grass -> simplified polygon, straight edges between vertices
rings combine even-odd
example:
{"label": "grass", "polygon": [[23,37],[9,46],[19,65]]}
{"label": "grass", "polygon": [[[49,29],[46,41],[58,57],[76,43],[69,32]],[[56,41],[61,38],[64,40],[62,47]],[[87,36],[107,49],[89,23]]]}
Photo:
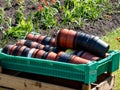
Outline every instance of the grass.
{"label": "grass", "polygon": [[[120,37],[120,28],[116,29],[118,30],[115,30],[112,32],[107,33],[106,36],[102,37],[103,40],[110,44],[110,49],[116,50],[120,50],[120,41],[117,40],[118,37]],[[120,69],[116,71],[112,74],[115,74],[115,81],[114,90],[120,90]]]}

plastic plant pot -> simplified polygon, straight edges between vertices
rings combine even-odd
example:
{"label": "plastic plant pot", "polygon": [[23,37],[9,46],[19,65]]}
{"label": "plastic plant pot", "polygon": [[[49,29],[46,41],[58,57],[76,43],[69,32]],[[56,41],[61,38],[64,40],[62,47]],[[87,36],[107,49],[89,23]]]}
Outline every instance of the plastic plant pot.
{"label": "plastic plant pot", "polygon": [[18,45],[13,52],[12,55],[16,56],[18,52],[21,47],[22,46]]}
{"label": "plastic plant pot", "polygon": [[56,60],[57,54],[53,52],[49,52],[46,59],[51,60]]}
{"label": "plastic plant pot", "polygon": [[57,61],[64,62],[68,63],[70,61],[71,57],[71,55],[64,53],[62,54],[61,54],[57,60]]}
{"label": "plastic plant pot", "polygon": [[31,49],[26,47],[21,54],[21,56],[27,57],[28,55],[29,50]]}
{"label": "plastic plant pot", "polygon": [[40,45],[46,36],[39,36],[38,39],[38,43],[40,43]]}
{"label": "plastic plant pot", "polygon": [[31,57],[34,57],[32,58],[36,57],[37,52],[38,54],[39,49],[35,49],[33,52]]}
{"label": "plastic plant pot", "polygon": [[10,45],[7,45],[3,47],[2,52],[7,54],[8,50],[10,47]]}
{"label": "plastic plant pot", "polygon": [[14,51],[14,50],[18,47],[14,45],[11,49],[9,54],[12,55]]}
{"label": "plastic plant pot", "polygon": [[35,58],[40,58],[44,55],[45,51],[41,50],[40,49],[37,53]]}
{"label": "plastic plant pot", "polygon": [[28,40],[32,40],[34,36],[34,34],[27,34],[26,38],[24,39]]}
{"label": "plastic plant pot", "polygon": [[44,59],[46,59],[49,53],[50,52],[45,52],[41,58]]}
{"label": "plastic plant pot", "polygon": [[69,30],[67,29],[61,29],[63,30],[59,31],[56,37],[56,46],[61,48],[65,48],[66,44],[67,36]]}
{"label": "plastic plant pot", "polygon": [[21,47],[18,52],[17,55],[17,56],[21,56],[22,53],[26,47],[27,46],[21,46]]}
{"label": "plastic plant pot", "polygon": [[32,40],[33,41],[38,42],[38,39],[40,35],[34,35],[34,36]]}
{"label": "plastic plant pot", "polygon": [[73,48],[73,44],[75,43],[73,43],[75,38],[76,32],[72,30],[69,30],[67,35],[66,46],[68,48]]}
{"label": "plastic plant pot", "polygon": [[55,46],[55,41],[56,43],[55,38],[52,38],[49,45],[51,46]]}
{"label": "plastic plant pot", "polygon": [[51,37],[46,36],[42,41],[41,44],[45,45],[49,45],[51,40]]}
{"label": "plastic plant pot", "polygon": [[88,60],[77,56],[75,55],[74,54],[71,58],[70,63],[79,64],[86,64],[90,62],[92,62]]}

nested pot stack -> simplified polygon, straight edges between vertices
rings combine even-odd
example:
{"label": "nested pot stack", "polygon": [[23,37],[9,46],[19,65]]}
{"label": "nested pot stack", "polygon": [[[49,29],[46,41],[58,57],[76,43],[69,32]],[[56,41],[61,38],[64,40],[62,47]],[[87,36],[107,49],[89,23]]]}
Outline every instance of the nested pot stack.
{"label": "nested pot stack", "polygon": [[[50,38],[52,37],[38,35],[32,34],[28,34],[25,39],[26,40],[20,40],[15,44],[17,45],[6,45],[2,50],[2,52],[8,54],[16,56],[22,56],[32,58],[39,58],[44,59],[57,61],[69,63],[80,64],[85,64],[91,62],[92,60],[96,60],[95,61],[102,59],[100,58],[105,58],[107,54],[106,54],[109,48],[109,45],[103,41],[98,37],[93,35],[86,34],[81,32],[77,32],[72,30],[66,29],[62,29],[57,33],[56,38]],[[66,49],[71,49],[74,51],[70,54],[65,53],[65,52]]]}
{"label": "nested pot stack", "polygon": [[32,58],[30,57],[35,58],[39,58],[44,59],[57,61],[69,63],[80,64],[85,64],[91,62],[89,60],[79,57],[75,55],[71,55],[67,54],[66,53],[62,51],[57,54],[53,52],[47,52],[43,50],[33,48],[29,48],[25,46],[20,46],[12,45],[8,45],[4,47],[2,51],[4,53],[12,55],[19,56],[29,57]]}
{"label": "nested pot stack", "polygon": [[55,46],[55,38],[54,38],[47,36],[38,35],[32,34],[28,34],[25,39],[28,40],[34,41],[39,43],[45,45]]}
{"label": "nested pot stack", "polygon": [[76,31],[65,29],[61,29],[63,30],[59,31],[56,37],[56,46],[58,47],[65,48],[69,48],[77,50],[85,50],[98,56],[104,58],[106,53],[109,49],[109,45],[98,37],[98,36],[91,35],[79,32],[74,32]]}

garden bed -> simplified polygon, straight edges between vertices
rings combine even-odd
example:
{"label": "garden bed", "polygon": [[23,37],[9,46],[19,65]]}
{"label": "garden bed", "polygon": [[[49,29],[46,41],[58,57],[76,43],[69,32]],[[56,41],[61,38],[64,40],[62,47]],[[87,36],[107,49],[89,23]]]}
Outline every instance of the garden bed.
{"label": "garden bed", "polygon": [[[34,28],[34,32],[36,30],[43,35],[49,34],[47,35],[55,36],[55,34],[57,31],[62,29],[63,28],[68,28],[73,29],[79,31],[80,31],[91,34],[101,36],[105,35],[105,33],[113,30],[114,29],[118,28],[120,25],[120,21],[119,17],[120,19],[119,7],[120,7],[117,0],[109,0],[111,1],[110,5],[111,5],[107,10],[105,9],[106,10],[102,12],[103,14],[99,15],[101,16],[97,18],[92,20],[93,19],[84,19],[81,26],[74,26],[74,23],[72,26],[72,22],[70,25],[62,25],[60,26],[61,21],[60,21],[61,19],[60,18],[61,12],[58,13],[57,18],[58,22],[57,20],[57,25],[55,27],[45,28],[44,28],[40,26],[38,29]],[[4,9],[5,13],[4,21],[0,26],[0,27],[4,27],[3,28],[0,32],[0,39],[1,37],[0,43],[2,43],[3,41],[2,39],[5,34],[3,32],[7,30],[8,30],[9,25],[8,27],[6,23],[6,22],[10,22],[11,19],[11,27],[15,27],[17,25],[17,21],[15,19],[15,14],[16,12],[20,7],[19,3],[15,3],[19,1],[19,0],[12,0],[14,1],[8,0],[0,0],[0,7],[2,7]],[[41,2],[37,3],[33,3],[37,1],[38,0],[32,0],[34,1],[28,0],[26,0],[25,1],[22,6],[24,6],[23,9],[24,9],[23,14],[24,14],[26,18],[31,15],[29,14],[32,12],[36,12],[38,10],[38,6],[41,5]],[[11,35],[10,33],[8,38],[11,39],[8,41],[12,41],[17,37],[12,36],[12,33]],[[7,1],[11,1],[11,6],[8,6],[10,4],[7,2],[8,4],[7,6],[6,2]],[[60,3],[64,3],[64,1],[60,1]],[[10,43],[12,42],[3,42],[5,43]],[[32,24],[31,26],[29,26],[31,29]],[[24,1],[24,0],[20,0],[22,1]],[[33,30],[32,28],[31,32]],[[14,38],[10,38],[13,37],[14,37]],[[29,30],[28,32],[30,32]],[[3,47],[3,44],[2,45]]]}

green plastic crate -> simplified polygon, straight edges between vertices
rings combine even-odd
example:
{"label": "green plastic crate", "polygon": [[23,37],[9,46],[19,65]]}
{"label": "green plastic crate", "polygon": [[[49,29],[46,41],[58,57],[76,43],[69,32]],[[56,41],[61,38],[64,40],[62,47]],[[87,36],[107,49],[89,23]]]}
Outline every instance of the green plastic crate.
{"label": "green plastic crate", "polygon": [[42,59],[32,58],[17,56],[8,55],[1,52],[1,49],[0,52],[0,65],[4,68],[8,69],[15,70],[19,71],[32,73],[39,74],[43,75],[56,77],[63,78],[71,80],[81,81],[85,83],[86,84],[90,84],[96,81],[97,80],[97,76],[105,72],[112,72],[118,69],[119,67],[119,52],[114,50],[109,52],[110,55],[108,57],[96,62],[97,61],[92,61],[91,63],[85,64],[75,64],[60,62],[50,60],[46,60]]}

